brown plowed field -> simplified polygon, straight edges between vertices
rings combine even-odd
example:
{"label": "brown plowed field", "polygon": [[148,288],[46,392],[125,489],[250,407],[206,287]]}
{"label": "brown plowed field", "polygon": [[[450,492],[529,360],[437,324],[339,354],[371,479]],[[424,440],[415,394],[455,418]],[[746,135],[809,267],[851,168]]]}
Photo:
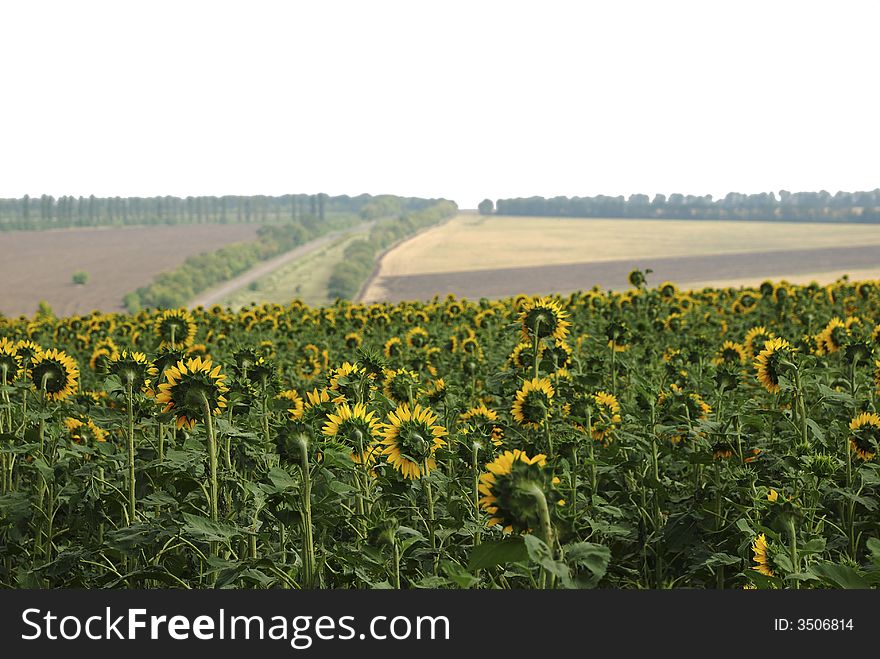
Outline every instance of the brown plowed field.
{"label": "brown plowed field", "polygon": [[[64,229],[60,230],[0,232],[0,312],[8,316],[33,313],[42,299],[48,302],[57,314],[85,313],[94,309],[118,311],[123,309],[122,299],[125,294],[150,283],[155,275],[176,268],[189,256],[217,249],[231,243],[253,240],[259,226],[253,224],[205,225],[166,225],[143,227]],[[89,272],[89,283],[81,287],[70,282],[73,273],[81,270]]]}

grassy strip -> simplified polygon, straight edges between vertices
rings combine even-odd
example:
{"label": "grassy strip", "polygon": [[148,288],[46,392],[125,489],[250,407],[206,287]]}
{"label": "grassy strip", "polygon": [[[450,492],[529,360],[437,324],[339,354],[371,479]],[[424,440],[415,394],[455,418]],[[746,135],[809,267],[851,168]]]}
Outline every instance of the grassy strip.
{"label": "grassy strip", "polygon": [[335,266],[344,260],[344,251],[353,242],[360,239],[364,233],[344,236],[322,248],[295,260],[275,270],[247,286],[234,292],[219,302],[236,310],[248,304],[274,303],[284,305],[290,303],[292,299],[297,299],[311,306],[326,306],[333,302],[328,296],[328,282]]}
{"label": "grassy strip", "polygon": [[321,222],[315,220],[260,227],[257,240],[251,242],[230,244],[216,251],[188,258],[178,269],[158,275],[151,284],[126,295],[123,302],[131,313],[144,308],[173,308],[182,306],[199,293],[241,274],[260,262],[272,258],[329,232],[353,225],[359,220],[354,215],[340,215]]}
{"label": "grassy strip", "polygon": [[378,222],[370,232],[368,237],[352,242],[345,250],[343,260],[335,266],[328,282],[328,295],[330,299],[350,299],[355,296],[373,269],[377,255],[395,242],[454,215],[457,211],[457,206],[451,201],[441,201],[428,208],[411,214],[403,214],[395,218]]}

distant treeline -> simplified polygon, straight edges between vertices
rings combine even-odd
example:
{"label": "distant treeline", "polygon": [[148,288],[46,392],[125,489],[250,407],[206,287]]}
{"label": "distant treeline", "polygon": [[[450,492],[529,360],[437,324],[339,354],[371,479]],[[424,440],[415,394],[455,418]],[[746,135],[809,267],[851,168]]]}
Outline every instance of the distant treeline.
{"label": "distant treeline", "polygon": [[[500,215],[617,218],[654,218],[720,220],[765,220],[843,222],[880,222],[880,188],[871,191],[830,193],[826,191],[793,193],[786,191],[752,194],[730,193],[720,199],[713,199],[712,195],[699,196],[678,194],[649,196],[644,194],[634,194],[630,196],[556,197],[552,198],[536,197],[508,199],[499,199],[494,205],[494,212]],[[479,207],[481,213],[486,214],[493,212],[492,200],[484,200]]]}
{"label": "distant treeline", "polygon": [[291,194],[280,196],[259,196],[137,197],[84,197],[44,195],[38,198],[0,199],[0,230],[197,223],[268,223],[297,222],[309,217],[324,220],[327,215],[340,213],[359,214],[367,220],[404,211],[416,211],[433,204],[436,200],[381,195],[335,196],[320,194]]}
{"label": "distant treeline", "polygon": [[442,200],[418,212],[401,214],[398,218],[382,220],[376,223],[366,238],[356,240],[346,247],[343,260],[334,267],[328,283],[328,294],[331,299],[339,298],[350,299],[354,297],[374,269],[377,256],[385,249],[400,240],[416,233],[422,229],[455,215],[457,211],[456,203]]}

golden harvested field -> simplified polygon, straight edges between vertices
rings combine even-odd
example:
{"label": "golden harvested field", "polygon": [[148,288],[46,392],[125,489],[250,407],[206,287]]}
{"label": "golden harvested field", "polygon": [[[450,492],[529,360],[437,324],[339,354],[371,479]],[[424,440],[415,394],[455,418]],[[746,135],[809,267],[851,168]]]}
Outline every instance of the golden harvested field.
{"label": "golden harvested field", "polygon": [[[122,311],[122,296],[148,283],[159,273],[179,266],[187,257],[218,249],[226,244],[254,240],[259,225],[253,224],[206,225],[164,225],[143,227],[66,229],[42,231],[0,232],[0,312],[8,316],[34,313],[40,300],[48,302],[57,314],[85,313],[95,309],[106,311]],[[91,276],[85,286],[74,285],[71,280],[73,272],[86,271]]]}
{"label": "golden harvested field", "polygon": [[384,256],[377,276],[366,289],[362,301],[414,299],[453,293],[470,297],[567,292],[599,285],[610,288],[626,287],[626,274],[634,267],[655,269],[654,283],[669,278],[680,284],[742,285],[770,277],[809,281],[815,279],[832,281],[844,273],[872,278],[880,275],[880,229],[879,225],[665,220],[579,219],[512,217],[484,217],[464,212],[446,224],[424,232],[394,249]]}

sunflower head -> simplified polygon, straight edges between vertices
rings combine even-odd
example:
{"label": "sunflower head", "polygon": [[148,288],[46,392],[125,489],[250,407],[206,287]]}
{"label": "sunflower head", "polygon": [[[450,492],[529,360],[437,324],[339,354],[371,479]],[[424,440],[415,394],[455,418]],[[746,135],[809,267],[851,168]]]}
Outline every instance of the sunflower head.
{"label": "sunflower head", "polygon": [[30,340],[20,340],[15,345],[17,355],[21,358],[23,366],[26,366],[36,358],[36,356],[43,352],[43,348],[38,344]]}
{"label": "sunflower head", "polygon": [[774,334],[763,326],[755,326],[748,330],[744,338],[743,344],[750,356],[757,355],[767,341],[774,338]]}
{"label": "sunflower head", "polygon": [[177,420],[177,427],[193,428],[199,419],[204,420],[208,413],[218,415],[227,404],[225,395],[229,388],[224,383],[226,376],[221,374],[221,366],[213,364],[210,358],[194,357],[185,362],[181,360],[174,366],[167,368],[164,373],[164,382],[160,385],[156,401],[164,406],[163,412],[172,412]]}
{"label": "sunflower head", "polygon": [[828,323],[822,331],[816,336],[816,340],[821,349],[824,354],[832,354],[841,349],[847,341],[849,334],[849,328],[845,322],[838,317],[834,317]]}
{"label": "sunflower head", "polygon": [[191,314],[185,309],[171,309],[163,312],[157,317],[154,326],[154,331],[160,342],[160,348],[180,349],[187,348],[193,344],[197,329],[196,324]]}
{"label": "sunflower head", "polygon": [[765,534],[762,533],[755,538],[752,544],[751,548],[754,555],[754,564],[753,569],[766,576],[773,577],[774,574],[770,566],[770,546],[766,538]]}
{"label": "sunflower head", "polygon": [[9,339],[4,338],[0,340],[0,384],[7,384],[12,382],[20,373],[22,369],[22,358],[18,355],[15,344]]}
{"label": "sunflower head", "polygon": [[151,374],[151,366],[144,353],[125,350],[117,355],[115,359],[109,359],[104,366],[104,374],[117,376],[124,386],[131,386],[132,391],[143,391],[148,385],[148,378]]}
{"label": "sunflower head", "polygon": [[417,373],[406,369],[401,368],[396,370],[387,369],[384,374],[383,393],[397,405],[407,402],[415,398],[419,390],[419,377]]}
{"label": "sunflower head", "polygon": [[870,461],[875,457],[880,441],[880,416],[875,413],[863,412],[853,418],[850,424],[851,436],[850,441],[851,449],[861,460]]}
{"label": "sunflower head", "polygon": [[552,401],[555,394],[553,387],[549,379],[545,378],[534,378],[523,383],[522,388],[516,392],[515,399],[511,411],[512,416],[517,423],[528,428],[538,428],[543,424],[551,412]]}
{"label": "sunflower head", "polygon": [[69,437],[73,443],[85,445],[92,445],[97,442],[106,442],[108,433],[97,425],[90,419],[83,420],[72,417],[68,417],[63,422]]}
{"label": "sunflower head", "polygon": [[781,362],[791,357],[793,350],[791,346],[785,339],[775,338],[765,342],[764,347],[755,359],[754,364],[758,381],[771,393],[778,393],[780,389],[779,380],[782,368]]}
{"label": "sunflower head", "polygon": [[565,319],[569,316],[562,308],[559,302],[549,297],[543,297],[530,300],[523,305],[519,314],[521,329],[522,340],[527,343],[536,337],[539,339],[550,336],[554,339],[564,340],[568,333],[571,322]]}
{"label": "sunflower head", "polygon": [[322,429],[324,436],[338,440],[353,450],[359,455],[379,438],[380,428],[380,423],[373,412],[367,410],[364,404],[360,403],[350,406],[346,403],[341,403],[334,412],[327,415],[327,421]]}
{"label": "sunflower head", "polygon": [[329,376],[329,388],[334,396],[333,402],[339,404],[345,402],[352,403],[358,399],[359,386],[365,374],[363,368],[355,363],[346,362],[337,368],[330,371]]}
{"label": "sunflower head", "polygon": [[75,361],[64,352],[56,349],[52,349],[39,353],[33,358],[29,371],[30,378],[37,389],[44,392],[47,400],[58,402],[74,394],[78,387],[79,370]]}
{"label": "sunflower head", "polygon": [[538,494],[545,495],[548,479],[544,472],[547,457],[540,453],[531,458],[524,452],[517,449],[503,453],[486,465],[486,470],[479,478],[479,505],[489,516],[487,526],[501,525],[505,532],[525,532],[540,526],[540,515],[537,498]]}
{"label": "sunflower head", "polygon": [[417,479],[427,474],[437,466],[433,457],[436,450],[446,444],[444,438],[447,434],[446,429],[437,424],[437,416],[430,409],[417,404],[411,408],[405,403],[400,405],[388,415],[388,421],[383,428],[381,442],[384,446],[382,453],[386,456],[388,463],[406,478]]}
{"label": "sunflower head", "polygon": [[745,364],[747,357],[745,346],[735,342],[727,340],[722,345],[713,361],[716,365],[738,365]]}
{"label": "sunflower head", "polygon": [[287,410],[290,416],[291,420],[298,421],[302,419],[304,411],[304,400],[297,391],[293,389],[281,391],[276,397],[277,399],[285,401],[288,405]]}
{"label": "sunflower head", "polygon": [[252,348],[244,348],[236,351],[233,355],[234,364],[233,369],[236,376],[241,379],[246,379],[256,384],[267,386],[275,375],[275,370],[271,363],[270,358],[265,357],[258,349]]}
{"label": "sunflower head", "polygon": [[302,421],[308,425],[316,428],[320,428],[327,422],[329,414],[333,413],[336,407],[331,398],[330,394],[326,388],[318,389],[316,388],[311,391],[306,391],[306,399],[301,417]]}

